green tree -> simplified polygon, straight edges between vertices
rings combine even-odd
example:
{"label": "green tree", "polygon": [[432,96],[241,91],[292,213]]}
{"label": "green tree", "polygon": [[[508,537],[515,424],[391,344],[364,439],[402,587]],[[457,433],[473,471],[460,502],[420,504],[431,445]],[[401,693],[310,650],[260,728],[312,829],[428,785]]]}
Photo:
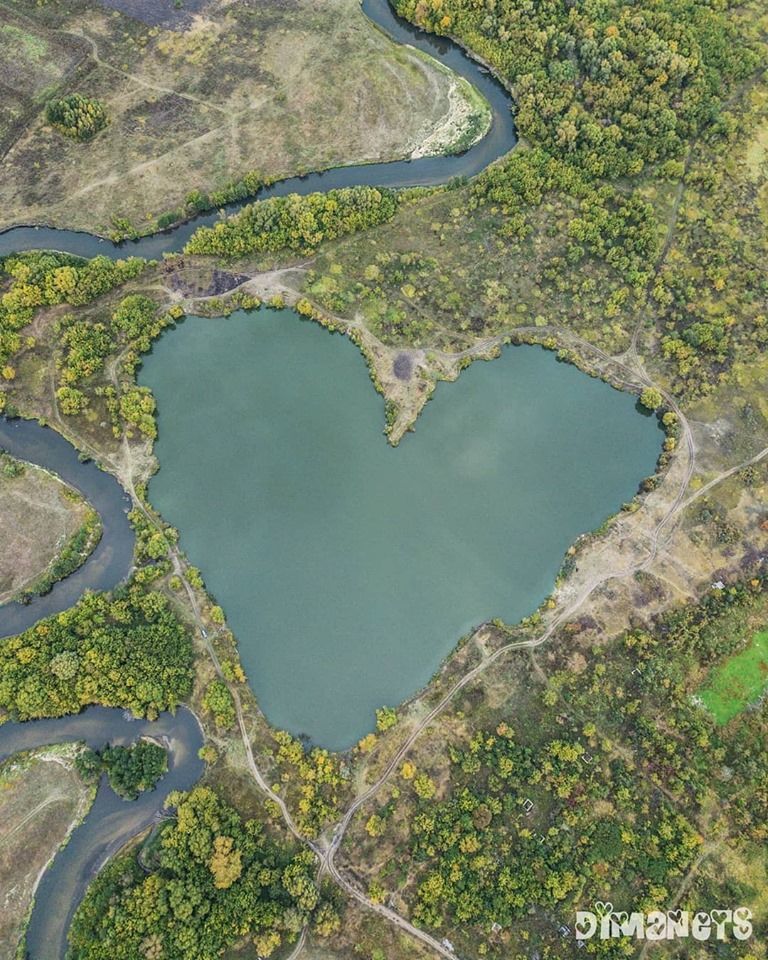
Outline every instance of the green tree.
{"label": "green tree", "polygon": [[656,388],[648,387],[641,392],[640,399],[640,403],[647,409],[653,411],[657,410],[663,404],[663,397],[660,391]]}
{"label": "green tree", "polygon": [[225,729],[231,727],[234,723],[236,718],[235,705],[232,697],[226,684],[221,679],[214,679],[207,685],[203,699],[203,706],[206,711],[213,715],[216,725]]}
{"label": "green tree", "polygon": [[159,711],[175,707],[191,693],[192,646],[189,635],[172,610],[166,598],[158,593],[145,593],[137,583],[114,594],[87,594],[73,607],[57,616],[42,620],[20,635],[6,639],[0,646],[0,705],[21,720],[77,713],[83,706],[94,703],[131,709],[137,715],[156,716]]}
{"label": "green tree", "polygon": [[101,755],[103,766],[107,773],[111,787],[117,794],[125,799],[133,800],[142,792],[153,788],[167,770],[167,752],[163,747],[150,741],[141,740],[129,747],[120,746],[108,747],[103,750]]}

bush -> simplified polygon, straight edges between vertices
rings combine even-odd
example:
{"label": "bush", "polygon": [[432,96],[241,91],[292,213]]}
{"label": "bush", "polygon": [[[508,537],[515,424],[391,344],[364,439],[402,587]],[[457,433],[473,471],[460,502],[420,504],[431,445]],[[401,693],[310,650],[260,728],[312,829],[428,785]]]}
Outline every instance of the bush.
{"label": "bush", "polygon": [[381,732],[385,732],[393,727],[397,722],[397,713],[393,708],[385,706],[376,710],[376,721],[377,729]]}
{"label": "bush", "polygon": [[206,711],[213,715],[216,725],[222,728],[227,728],[232,726],[236,718],[234,703],[231,695],[226,685],[223,681],[217,679],[210,682],[207,687],[203,699],[203,705]]}

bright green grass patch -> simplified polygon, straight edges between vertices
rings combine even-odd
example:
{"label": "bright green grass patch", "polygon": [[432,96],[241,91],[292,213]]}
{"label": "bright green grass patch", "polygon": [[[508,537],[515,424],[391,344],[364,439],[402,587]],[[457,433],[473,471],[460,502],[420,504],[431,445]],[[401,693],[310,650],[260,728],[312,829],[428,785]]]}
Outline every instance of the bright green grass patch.
{"label": "bright green grass patch", "polygon": [[748,705],[758,699],[768,685],[768,630],[756,633],[750,645],[740,653],[728,659],[711,674],[706,687],[701,690],[699,695],[706,708],[713,714],[718,724],[724,725]]}

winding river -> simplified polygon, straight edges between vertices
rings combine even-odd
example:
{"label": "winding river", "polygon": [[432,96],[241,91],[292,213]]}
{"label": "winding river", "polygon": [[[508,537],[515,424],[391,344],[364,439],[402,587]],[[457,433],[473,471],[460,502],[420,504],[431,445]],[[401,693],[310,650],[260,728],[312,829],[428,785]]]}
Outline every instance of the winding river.
{"label": "winding river", "polygon": [[[452,41],[426,34],[394,13],[387,0],[362,0],[361,6],[364,13],[397,42],[408,44],[430,55],[473,84],[489,103],[492,113],[492,123],[486,135],[461,155],[424,157],[411,160],[343,166],[320,172],[279,180],[258,192],[258,200],[295,193],[304,195],[338,188],[364,185],[387,187],[429,186],[447,182],[453,178],[474,176],[514,147],[517,141],[509,93],[486,69]],[[160,258],[164,253],[181,251],[197,227],[214,224],[220,217],[219,211],[212,211],[173,228],[132,241],[117,244],[85,232],[45,227],[19,226],[0,233],[0,256],[29,249],[50,249],[90,258],[100,254],[116,259],[132,255],[152,259]],[[232,214],[251,200],[229,205],[225,210]]]}
{"label": "winding river", "polygon": [[100,515],[104,534],[92,554],[80,568],[65,579],[56,583],[47,595],[32,599],[30,603],[13,602],[0,606],[0,638],[21,633],[43,617],[54,615],[72,606],[87,589],[98,591],[108,590],[127,577],[132,568],[135,536],[127,516],[131,500],[114,477],[98,468],[92,461],[82,462],[74,447],[60,434],[34,421],[0,418],[0,446],[18,459],[31,462],[52,472],[79,491]]}

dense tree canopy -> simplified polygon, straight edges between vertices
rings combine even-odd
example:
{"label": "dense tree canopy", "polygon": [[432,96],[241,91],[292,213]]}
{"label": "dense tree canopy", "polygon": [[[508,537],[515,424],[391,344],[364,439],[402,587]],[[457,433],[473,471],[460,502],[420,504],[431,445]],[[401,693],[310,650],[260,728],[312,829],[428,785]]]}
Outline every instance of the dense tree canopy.
{"label": "dense tree canopy", "polygon": [[174,708],[190,694],[192,653],[190,637],[162,595],[154,592],[145,593],[135,584],[113,594],[88,594],[74,607],[54,617],[41,621],[21,635],[4,640],[0,646],[0,707],[22,720],[58,716],[79,711],[83,706],[94,703],[128,708],[138,715],[154,716],[161,710]]}
{"label": "dense tree canopy", "polygon": [[[642,792],[628,792],[611,817],[602,817],[594,813],[609,792],[608,784],[628,779],[629,767],[615,759],[610,767],[590,757],[579,737],[564,736],[542,744],[537,751],[516,744],[511,727],[503,723],[494,731],[478,732],[466,748],[453,751],[451,794],[446,800],[435,804],[424,790],[413,824],[413,856],[431,865],[418,887],[417,920],[437,928],[446,909],[457,924],[507,925],[525,916],[531,903],[551,909],[576,893],[585,901],[605,890],[606,866],[622,876],[644,878],[638,898],[651,903],[662,887],[672,890],[702,842],[694,827],[678,811],[658,803],[648,812],[641,833],[633,828],[635,812],[645,801]],[[537,807],[544,807],[554,828],[539,836],[529,829],[521,803],[529,796],[535,797]]]}
{"label": "dense tree canopy", "polygon": [[664,3],[626,3],[597,0],[577,5],[559,0],[526,4],[515,0],[397,0],[397,11],[429,30],[456,36],[493,64],[514,89],[517,124],[525,139],[575,163],[587,176],[612,177],[639,173],[645,166],[682,156],[688,139],[716,116],[723,83],[748,71],[756,61],[737,44],[721,3],[692,0],[668,0]]}
{"label": "dense tree canopy", "polygon": [[80,94],[72,94],[52,100],[48,105],[46,111],[47,120],[59,131],[70,138],[82,141],[89,140],[107,125],[108,119],[106,108],[100,100]]}
{"label": "dense tree canopy", "polygon": [[141,740],[128,747],[120,746],[107,746],[101,753],[101,759],[112,789],[123,798],[130,800],[134,799],[142,792],[152,788],[167,770],[167,751],[161,746],[148,740]]}
{"label": "dense tree canopy", "polygon": [[268,957],[282,944],[294,941],[305,924],[314,920],[327,932],[339,926],[334,907],[323,899],[315,881],[315,857],[306,851],[293,856],[265,836],[259,823],[253,820],[245,821],[210,789],[200,787],[187,794],[173,794],[168,802],[177,807],[175,820],[164,826],[151,872],[144,873],[133,855],[123,856],[108,866],[92,884],[75,917],[69,934],[73,960],[136,960],[142,956],[168,960],[214,960],[227,948],[246,937],[253,942],[259,956]]}

